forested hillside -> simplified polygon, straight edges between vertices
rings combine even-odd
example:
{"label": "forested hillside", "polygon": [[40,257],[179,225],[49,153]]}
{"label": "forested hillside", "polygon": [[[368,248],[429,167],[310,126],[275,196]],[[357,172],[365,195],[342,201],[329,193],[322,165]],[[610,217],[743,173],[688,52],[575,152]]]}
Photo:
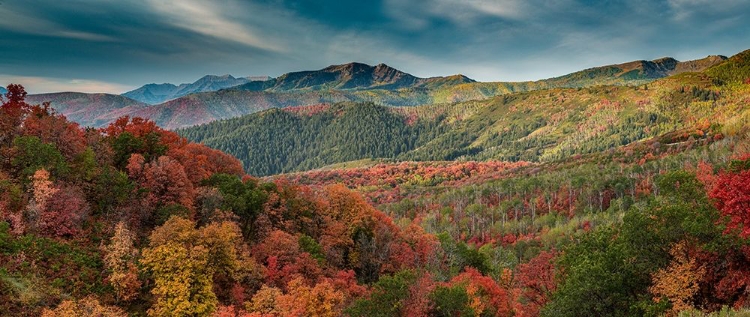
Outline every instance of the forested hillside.
{"label": "forested hillside", "polygon": [[570,89],[560,88],[505,95],[486,100],[415,107],[394,108],[369,104],[336,104],[270,111],[181,130],[180,134],[195,142],[200,142],[239,157],[250,174],[263,175],[312,169],[347,161],[373,158],[426,161],[441,160],[492,160],[550,162],[576,155],[595,153],[656,137],[662,137],[664,143],[677,143],[693,139],[713,138],[720,123],[728,129],[738,126],[747,110],[748,88],[735,78],[733,85],[723,78],[724,68],[739,67],[746,52],[702,73],[685,73],[640,86],[604,86]]}
{"label": "forested hillside", "polygon": [[278,176],[274,178],[320,186],[341,182],[363,194],[369,201],[401,224],[418,223],[426,232],[436,234],[443,241],[461,241],[478,249],[481,261],[496,279],[510,278],[510,285],[524,285],[518,294],[523,316],[578,316],[585,315],[628,316],[671,315],[692,310],[714,311],[726,306],[740,308],[746,305],[750,268],[746,208],[740,206],[750,192],[742,183],[747,181],[747,153],[750,149],[748,129],[715,141],[693,142],[676,147],[650,142],[591,157],[552,164],[472,162],[374,164],[360,168],[317,171]]}
{"label": "forested hillside", "polygon": [[244,160],[246,170],[255,175],[268,175],[304,169],[311,169],[335,163],[368,158],[395,157],[402,153],[413,150],[431,140],[444,131],[435,121],[420,121],[408,124],[402,115],[395,113],[387,107],[370,104],[348,104],[343,103],[332,106],[324,105],[301,108],[275,109],[255,115],[243,117],[178,132],[190,139],[200,141],[207,145],[236,155]]}

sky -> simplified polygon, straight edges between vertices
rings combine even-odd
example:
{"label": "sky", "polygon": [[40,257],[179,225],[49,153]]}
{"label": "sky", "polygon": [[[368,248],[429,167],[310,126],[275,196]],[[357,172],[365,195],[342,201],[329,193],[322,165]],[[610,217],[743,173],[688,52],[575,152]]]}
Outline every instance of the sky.
{"label": "sky", "polygon": [[594,1],[572,0],[122,0],[0,0],[0,84],[21,83],[32,93],[68,91],[121,93],[148,83],[190,83],[207,74],[231,74],[236,77],[268,75],[274,77],[293,71],[322,69],[327,66],[357,61],[372,65],[383,63],[419,77],[463,74],[479,81],[519,81],[549,78],[596,66],[669,56],[681,60],[699,59],[709,55],[733,55],[750,47],[750,0],[611,0]]}

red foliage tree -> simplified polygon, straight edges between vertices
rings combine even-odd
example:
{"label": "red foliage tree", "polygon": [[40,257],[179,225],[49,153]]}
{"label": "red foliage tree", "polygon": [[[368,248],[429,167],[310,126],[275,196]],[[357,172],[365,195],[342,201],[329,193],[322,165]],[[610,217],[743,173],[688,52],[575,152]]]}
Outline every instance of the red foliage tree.
{"label": "red foliage tree", "polygon": [[[711,198],[715,199],[716,206],[720,211],[724,217],[728,218],[727,232],[736,230],[742,238],[750,237],[750,169],[742,169],[744,170],[728,171],[722,172],[718,177],[712,190],[709,194]],[[742,163],[747,164],[750,160]]]}
{"label": "red foliage tree", "polygon": [[189,142],[175,133],[160,128],[152,121],[138,117],[132,118],[125,116],[118,119],[102,130],[108,137],[115,138],[126,132],[137,138],[142,138],[152,135],[157,135],[160,145],[166,146],[167,150],[166,155],[179,162],[185,169],[190,171],[188,178],[194,186],[198,186],[201,181],[216,173],[224,173],[242,176],[244,172],[241,162],[237,159],[220,151],[212,149],[200,144]]}
{"label": "red foliage tree", "polygon": [[433,307],[429,295],[435,289],[436,285],[432,277],[429,273],[426,273],[417,279],[416,282],[409,287],[409,294],[403,305],[404,309],[404,316],[424,317],[428,317]]}
{"label": "red foliage tree", "polygon": [[193,205],[194,188],[181,164],[167,156],[162,156],[153,162],[144,165],[143,172],[143,177],[141,185],[149,191],[148,196],[148,201],[152,206],[161,205],[178,204],[191,209]]}
{"label": "red foliage tree", "polygon": [[12,142],[13,138],[19,134],[19,129],[25,116],[29,111],[30,106],[24,101],[27,94],[23,86],[15,84],[11,84],[7,86],[7,90],[4,101],[0,107],[0,142],[8,147]]}
{"label": "red foliage tree", "polygon": [[83,132],[77,123],[69,122],[63,115],[55,114],[49,107],[49,103],[44,105],[31,107],[31,114],[24,120],[22,131],[23,135],[37,136],[42,142],[52,144],[69,160],[73,159],[76,155],[84,151],[86,147],[86,140]]}
{"label": "red foliage tree", "polygon": [[550,295],[556,290],[554,259],[556,255],[556,251],[543,251],[527,263],[521,264],[517,267],[516,281],[519,292],[522,297],[523,306],[522,313],[523,316],[538,316],[541,308],[549,301]]}
{"label": "red foliage tree", "polygon": [[[167,153],[167,155],[173,158],[182,164],[190,172],[188,176],[194,186],[199,185],[201,181],[217,173],[231,174],[241,176],[244,172],[241,162],[235,158],[218,150],[212,149],[200,144],[194,143],[188,143],[181,145],[185,142],[174,142]],[[170,132],[161,132],[164,133],[172,133]]]}
{"label": "red foliage tree", "polygon": [[76,235],[80,230],[83,220],[88,216],[90,209],[81,188],[70,186],[64,186],[59,188],[49,199],[46,204],[46,208],[40,213],[39,225],[41,232],[45,235],[59,237],[67,237]]}
{"label": "red foliage tree", "polygon": [[498,316],[507,316],[511,315],[511,298],[507,290],[503,288],[491,277],[482,275],[480,272],[473,268],[467,268],[464,272],[450,280],[450,285],[465,284],[471,307],[479,316],[488,311],[491,315]]}

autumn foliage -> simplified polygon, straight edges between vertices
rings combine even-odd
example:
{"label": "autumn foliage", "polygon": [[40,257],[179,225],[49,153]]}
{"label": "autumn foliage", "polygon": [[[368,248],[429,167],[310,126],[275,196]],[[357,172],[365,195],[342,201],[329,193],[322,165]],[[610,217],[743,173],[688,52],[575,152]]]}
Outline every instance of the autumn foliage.
{"label": "autumn foliage", "polygon": [[[654,151],[607,165],[590,161],[545,164],[495,161],[415,162],[380,163],[360,168],[324,170],[259,179],[245,174],[238,159],[185,139],[145,119],[122,117],[104,129],[84,129],[48,107],[25,104],[25,90],[10,85],[0,113],[0,315],[87,316],[517,316],[562,316],[652,313],[675,314],[687,309],[717,310],[724,306],[741,307],[747,304],[750,270],[749,230],[750,182],[746,159],[725,165],[696,159],[694,164],[661,163],[679,150]],[[313,116],[329,106],[288,111]],[[621,105],[602,102],[600,111]],[[692,130],[709,131],[707,124]]]}

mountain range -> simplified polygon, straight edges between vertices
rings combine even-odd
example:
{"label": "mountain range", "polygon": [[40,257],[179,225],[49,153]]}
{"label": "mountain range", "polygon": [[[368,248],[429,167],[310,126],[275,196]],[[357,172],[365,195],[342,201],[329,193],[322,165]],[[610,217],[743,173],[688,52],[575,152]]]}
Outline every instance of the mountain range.
{"label": "mountain range", "polygon": [[[750,95],[748,89],[734,89],[724,83],[743,83],[750,75],[748,70],[750,50],[730,58],[715,57],[710,60],[682,64],[670,59],[619,65],[605,68],[593,69],[591,73],[605,73],[631,78],[641,78],[674,75],[637,86],[612,85],[571,88],[554,88],[507,94],[486,99],[411,107],[389,107],[368,103],[342,103],[274,109],[177,131],[189,139],[232,154],[244,162],[246,170],[255,175],[269,175],[320,168],[328,165],[364,159],[393,159],[399,161],[489,160],[547,162],[604,151],[680,131],[689,136],[700,130],[698,137],[705,137],[708,132],[701,122],[715,122],[725,127],[738,124]],[[591,78],[578,73],[565,78]],[[700,72],[683,72],[694,69],[705,69]]]}
{"label": "mountain range", "polygon": [[148,104],[158,104],[163,102],[190,94],[195,93],[211,91],[215,91],[226,88],[240,85],[252,82],[252,78],[236,78],[228,74],[220,76],[212,75],[207,75],[192,83],[185,83],[178,85],[168,83],[158,84],[153,83],[145,85],[139,88],[122,94],[123,96]]}
{"label": "mountain range", "polygon": [[[412,106],[480,100],[511,93],[554,88],[575,88],[599,85],[639,85],[664,77],[688,71],[700,71],[723,61],[727,57],[719,56],[710,56],[700,60],[681,62],[671,58],[664,58],[652,61],[639,61],[593,68],[558,77],[536,81],[522,82],[477,82],[463,75],[456,75],[444,77],[420,78],[382,64],[374,66],[358,63],[330,66],[320,70],[288,73],[273,79],[257,81],[229,76],[205,76],[194,83],[177,86],[169,84],[151,84],[118,96],[98,94],[58,93],[31,96],[30,100],[36,102],[49,101],[58,111],[85,126],[101,127],[121,115],[145,117],[168,129],[176,129],[244,115],[267,109],[341,102],[368,102],[388,106]],[[155,105],[148,105],[158,101],[172,99]]]}

